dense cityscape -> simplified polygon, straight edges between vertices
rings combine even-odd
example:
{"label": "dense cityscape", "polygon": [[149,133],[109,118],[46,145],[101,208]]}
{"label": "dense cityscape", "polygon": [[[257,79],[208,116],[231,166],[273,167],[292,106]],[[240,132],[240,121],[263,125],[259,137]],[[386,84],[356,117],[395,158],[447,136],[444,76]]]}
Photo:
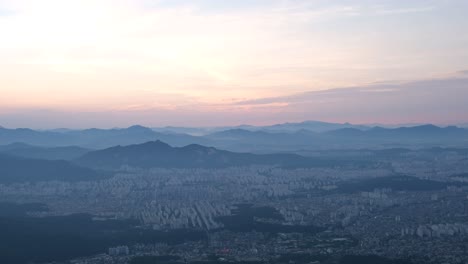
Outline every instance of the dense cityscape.
{"label": "dense cityscape", "polygon": [[[468,178],[466,172],[468,162],[466,149],[431,148],[415,150],[394,149],[371,154],[369,150],[353,150],[355,160],[365,158],[367,162],[323,164],[308,168],[285,168],[261,165],[240,167],[212,168],[156,168],[146,169],[123,166],[110,176],[95,181],[47,181],[19,182],[0,185],[0,201],[4,204],[39,204],[43,206],[27,212],[29,217],[46,219],[56,217],[90,216],[92,222],[128,221],[131,232],[166,232],[166,238],[126,238],[90,250],[91,255],[52,263],[173,263],[177,262],[204,263],[226,262],[249,263],[346,263],[346,257],[366,256],[373,263],[401,263],[460,263],[468,263]],[[346,150],[339,155],[349,156]]]}

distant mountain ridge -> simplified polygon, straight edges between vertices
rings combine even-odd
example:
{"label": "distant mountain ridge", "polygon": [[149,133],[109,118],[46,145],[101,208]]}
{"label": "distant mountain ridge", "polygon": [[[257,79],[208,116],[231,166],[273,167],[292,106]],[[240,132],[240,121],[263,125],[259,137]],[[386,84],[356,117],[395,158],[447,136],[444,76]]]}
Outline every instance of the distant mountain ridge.
{"label": "distant mountain ridge", "polygon": [[291,133],[281,132],[253,131],[239,129],[235,129],[213,133],[204,137],[212,140],[218,148],[219,147],[232,150],[240,146],[249,146],[254,150],[284,151],[289,150],[296,150],[304,148],[345,148],[378,147],[390,145],[397,146],[403,145],[410,146],[432,147],[433,146],[468,146],[468,130],[452,126],[446,127],[439,127],[432,125],[422,125],[421,126],[394,128],[389,128],[375,127],[364,130],[350,127],[319,133],[306,130],[302,130]]}
{"label": "distant mountain ridge", "polygon": [[356,125],[348,123],[333,123],[317,121],[303,121],[305,122],[293,123],[287,123],[279,124],[268,126],[263,127],[264,130],[273,131],[292,132],[296,132],[300,130],[307,130],[320,133],[334,130],[338,129],[349,128],[353,128],[363,130],[369,129],[371,126],[363,125]]}
{"label": "distant mountain ridge", "polygon": [[[423,143],[423,147],[468,145],[468,129],[453,126],[441,127],[430,125],[423,125],[397,128],[369,127],[347,124],[337,124],[311,121],[300,123],[289,123],[266,127],[262,127],[262,129],[243,126],[225,130],[215,131],[202,136],[196,136],[168,131],[164,132],[157,132],[150,128],[137,125],[121,129],[100,129],[70,130],[62,129],[54,131],[39,131],[28,129],[0,129],[0,146],[17,142],[44,147],[54,147],[75,146],[91,149],[101,149],[119,145],[126,145],[139,144],[151,141],[160,140],[174,146],[180,147],[191,144],[207,145],[232,151],[266,153],[292,151],[307,148],[342,148],[365,147],[373,148],[384,146],[412,146]],[[320,132],[316,132],[306,128],[315,125],[341,128]]]}
{"label": "distant mountain ridge", "polygon": [[39,131],[21,128],[17,129],[8,129],[6,128],[0,129],[0,145],[5,145],[19,142],[36,146],[51,147],[76,146],[87,148],[96,149],[105,148],[117,145],[127,145],[141,143],[158,139],[163,140],[175,145],[185,145],[193,143],[204,143],[204,139],[184,134],[168,134],[160,133],[146,127],[136,125],[127,128],[119,129],[101,129],[93,128],[82,130],[69,130],[63,129],[51,131]]}
{"label": "distant mountain ridge", "polygon": [[241,130],[256,131],[279,132],[291,133],[296,132],[302,130],[306,130],[314,132],[324,132],[342,128],[355,128],[364,130],[371,128],[371,126],[365,125],[356,125],[348,123],[334,123],[318,121],[302,121],[304,122],[290,123],[284,123],[264,126],[244,125],[233,126],[217,127],[170,127],[172,126],[164,127],[156,127],[152,129],[159,132],[179,133],[190,134],[190,135],[201,136],[223,131],[240,129]]}
{"label": "distant mountain ridge", "polygon": [[427,125],[423,125],[411,127],[387,128],[378,127],[374,127],[368,130],[363,131],[351,128],[340,129],[325,133],[329,135],[354,136],[381,137],[389,136],[398,137],[405,137],[409,138],[416,137],[420,138],[429,137],[448,137],[459,136],[461,137],[468,136],[468,130],[454,126],[440,127],[433,125],[429,124]]}
{"label": "distant mountain ridge", "polygon": [[279,165],[284,166],[302,164],[306,164],[309,159],[295,154],[273,154],[259,155],[248,153],[237,153],[199,145],[193,144],[182,147],[173,147],[161,141],[152,141],[146,143],[127,146],[118,146],[87,153],[77,160],[77,164],[93,168],[104,169],[118,169],[124,166],[139,168],[218,168],[255,165]]}

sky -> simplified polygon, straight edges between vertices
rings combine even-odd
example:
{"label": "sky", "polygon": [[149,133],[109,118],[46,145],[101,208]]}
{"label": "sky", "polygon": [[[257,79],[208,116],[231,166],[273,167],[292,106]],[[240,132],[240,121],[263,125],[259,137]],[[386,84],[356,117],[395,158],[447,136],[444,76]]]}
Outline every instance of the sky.
{"label": "sky", "polygon": [[372,0],[237,0],[233,1],[199,0],[0,0],[0,126],[46,128],[124,127],[135,124],[150,126],[218,126],[248,124],[258,125],[309,120],[336,122],[397,124],[402,123],[422,123],[449,124],[468,123],[468,78],[468,15],[468,0],[394,0],[388,1]]}

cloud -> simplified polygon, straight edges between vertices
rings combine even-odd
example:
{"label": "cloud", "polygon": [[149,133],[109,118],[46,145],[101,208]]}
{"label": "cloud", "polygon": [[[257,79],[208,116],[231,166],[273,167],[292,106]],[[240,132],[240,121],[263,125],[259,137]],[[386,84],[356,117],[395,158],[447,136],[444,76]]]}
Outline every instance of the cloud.
{"label": "cloud", "polygon": [[121,107],[112,109],[90,110],[83,109],[74,111],[61,108],[53,109],[39,108],[3,109],[0,113],[0,124],[7,127],[37,127],[41,128],[62,127],[125,127],[136,123],[151,126],[175,125],[180,126],[205,126],[251,124],[267,124],[308,120],[317,120],[337,122],[366,123],[421,123],[454,124],[467,122],[468,105],[465,100],[468,96],[468,80],[467,76],[452,77],[402,82],[387,82],[368,85],[308,92],[286,96],[231,102],[220,102],[216,104],[199,101],[193,98],[185,98],[178,95],[147,94],[148,100],[142,104],[121,103]]}
{"label": "cloud", "polygon": [[466,121],[465,113],[468,113],[468,105],[465,100],[468,96],[468,78],[461,76],[448,78],[421,80],[391,84],[387,83],[355,87],[351,87],[301,93],[293,95],[242,101],[237,102],[236,105],[251,106],[268,105],[281,103],[285,105],[283,111],[305,116],[309,119],[330,120],[348,121],[365,123],[378,122],[388,122],[392,123],[403,122],[423,122],[456,123]]}
{"label": "cloud", "polygon": [[421,7],[405,8],[385,9],[380,9],[376,10],[376,14],[387,15],[402,14],[415,13],[419,13],[430,12],[434,10],[435,10],[435,6],[425,6]]}

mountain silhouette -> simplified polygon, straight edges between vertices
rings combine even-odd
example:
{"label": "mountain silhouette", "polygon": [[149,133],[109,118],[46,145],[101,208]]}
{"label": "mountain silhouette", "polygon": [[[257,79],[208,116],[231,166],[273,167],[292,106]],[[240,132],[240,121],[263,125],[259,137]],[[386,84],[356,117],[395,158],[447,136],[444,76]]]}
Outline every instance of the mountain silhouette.
{"label": "mountain silhouette", "polygon": [[217,168],[256,165],[273,165],[286,166],[303,165],[310,161],[308,158],[293,154],[270,154],[260,155],[248,153],[237,153],[204,146],[195,144],[188,145],[183,147],[173,147],[159,140],[128,146],[118,146],[87,153],[75,161],[79,164],[93,168],[106,169],[120,169],[122,165],[139,168]]}

